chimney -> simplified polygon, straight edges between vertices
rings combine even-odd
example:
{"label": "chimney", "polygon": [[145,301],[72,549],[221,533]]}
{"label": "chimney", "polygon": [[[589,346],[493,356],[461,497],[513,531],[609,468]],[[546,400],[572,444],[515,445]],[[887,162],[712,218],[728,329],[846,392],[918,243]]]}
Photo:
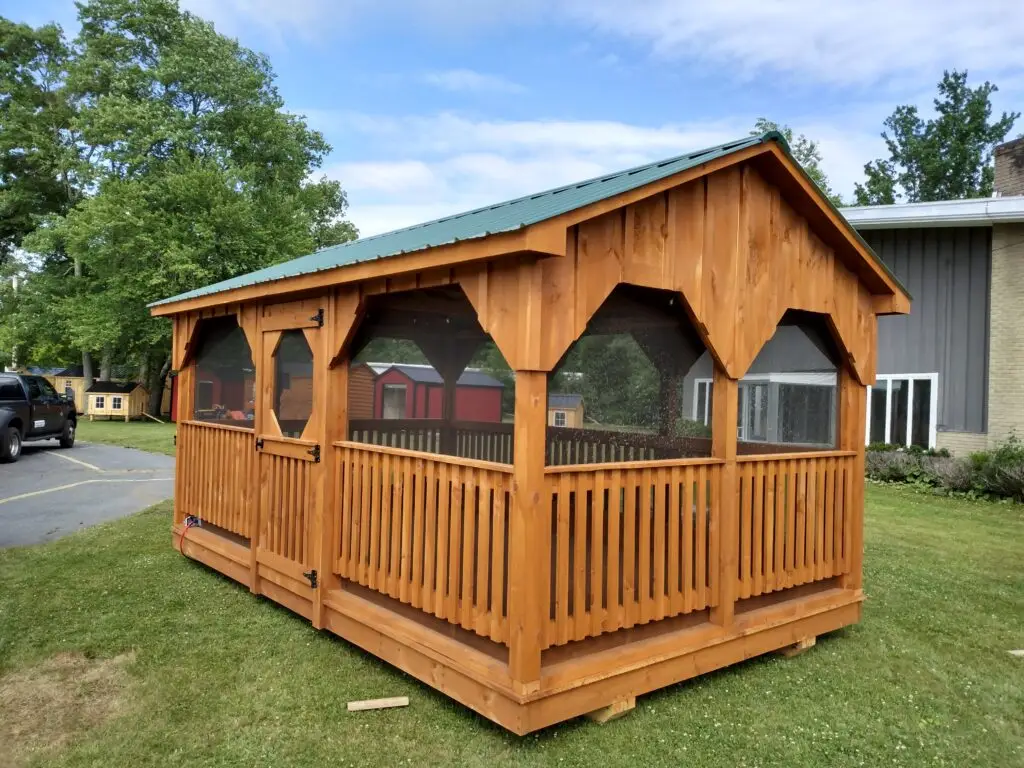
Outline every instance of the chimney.
{"label": "chimney", "polygon": [[1009,196],[1024,195],[1024,136],[1017,139],[997,146],[994,151],[995,160],[994,179],[994,190],[995,196]]}

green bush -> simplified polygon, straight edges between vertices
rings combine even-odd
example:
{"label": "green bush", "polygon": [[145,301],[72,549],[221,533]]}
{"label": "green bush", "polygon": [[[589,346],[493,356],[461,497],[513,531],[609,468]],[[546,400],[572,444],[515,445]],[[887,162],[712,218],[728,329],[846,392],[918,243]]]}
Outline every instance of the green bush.
{"label": "green bush", "polygon": [[963,494],[978,497],[991,497],[1011,499],[1018,502],[1024,502],[1024,443],[1012,436],[993,450],[975,453],[967,459],[952,458],[946,449],[928,450],[915,447],[908,448],[879,444],[869,445],[865,460],[866,476],[877,481],[909,484],[924,488],[933,488],[945,493]]}
{"label": "green bush", "polygon": [[1024,502],[1024,444],[1016,436],[1012,435],[993,450],[975,453],[970,456],[970,461],[974,475],[974,488],[979,491]]}
{"label": "green bush", "polygon": [[676,434],[680,437],[693,437],[710,438],[712,435],[711,427],[699,421],[684,418],[680,418],[677,423],[676,428]]}

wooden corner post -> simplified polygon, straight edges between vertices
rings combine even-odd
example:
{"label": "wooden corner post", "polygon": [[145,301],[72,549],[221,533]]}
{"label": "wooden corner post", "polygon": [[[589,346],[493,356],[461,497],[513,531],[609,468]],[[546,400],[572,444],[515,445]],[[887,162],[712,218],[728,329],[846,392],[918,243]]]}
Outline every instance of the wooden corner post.
{"label": "wooden corner post", "polygon": [[[172,362],[177,371],[177,379],[175,393],[177,400],[176,416],[178,424],[193,419],[195,372],[194,360],[187,358],[187,348],[197,320],[186,313],[175,317],[172,346],[173,351]],[[183,472],[175,472],[175,489],[173,507],[173,525],[183,524],[185,517],[184,499],[185,493]],[[180,434],[177,439],[177,452],[181,452]]]}
{"label": "wooden corner post", "polygon": [[846,496],[852,503],[843,538],[844,547],[843,560],[846,566],[846,571],[841,578],[842,587],[858,591],[862,588],[865,459],[866,387],[857,380],[849,365],[843,363],[840,367],[839,382],[840,386],[839,397],[840,404],[838,446],[840,450],[856,451],[853,470],[845,479],[847,492]]}
{"label": "wooden corner post", "polygon": [[510,641],[509,672],[515,686],[522,695],[539,689],[542,629],[547,597],[545,558],[548,547],[545,536],[548,532],[545,521],[544,448],[545,442],[547,373],[535,371],[515,371],[514,467],[509,536],[509,607]]}
{"label": "wooden corner post", "polygon": [[717,497],[720,509],[712,510],[712,526],[717,516],[719,549],[717,578],[718,592],[718,602],[711,612],[712,622],[720,626],[729,626],[733,620],[735,604],[738,554],[738,477],[736,461],[737,441],[738,381],[729,377],[721,367],[715,365],[712,393],[712,452],[714,457],[723,460]]}

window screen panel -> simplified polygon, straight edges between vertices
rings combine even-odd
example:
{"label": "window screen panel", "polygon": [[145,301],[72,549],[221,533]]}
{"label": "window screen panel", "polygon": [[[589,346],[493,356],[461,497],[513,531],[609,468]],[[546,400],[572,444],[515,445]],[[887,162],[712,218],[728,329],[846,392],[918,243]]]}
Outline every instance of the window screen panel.
{"label": "window screen panel", "polygon": [[252,427],[255,414],[255,369],[248,340],[233,315],[203,320],[197,332],[198,348],[195,359],[194,411],[193,418],[200,421]]}

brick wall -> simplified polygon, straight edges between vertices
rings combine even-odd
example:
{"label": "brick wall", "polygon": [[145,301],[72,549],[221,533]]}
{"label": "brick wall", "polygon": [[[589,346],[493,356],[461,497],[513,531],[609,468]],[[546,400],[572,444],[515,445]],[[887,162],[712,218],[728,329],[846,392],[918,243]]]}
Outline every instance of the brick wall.
{"label": "brick wall", "polygon": [[954,456],[965,457],[974,452],[986,450],[988,443],[988,436],[984,433],[950,432],[938,432],[936,438],[936,447],[940,449],[945,448]]}
{"label": "brick wall", "polygon": [[1024,138],[1020,138],[995,147],[995,169],[994,188],[996,193],[1001,196],[1024,195]]}
{"label": "brick wall", "polygon": [[1012,433],[1024,438],[1024,224],[993,226],[991,295],[988,412],[988,432],[990,445],[997,443]]}

